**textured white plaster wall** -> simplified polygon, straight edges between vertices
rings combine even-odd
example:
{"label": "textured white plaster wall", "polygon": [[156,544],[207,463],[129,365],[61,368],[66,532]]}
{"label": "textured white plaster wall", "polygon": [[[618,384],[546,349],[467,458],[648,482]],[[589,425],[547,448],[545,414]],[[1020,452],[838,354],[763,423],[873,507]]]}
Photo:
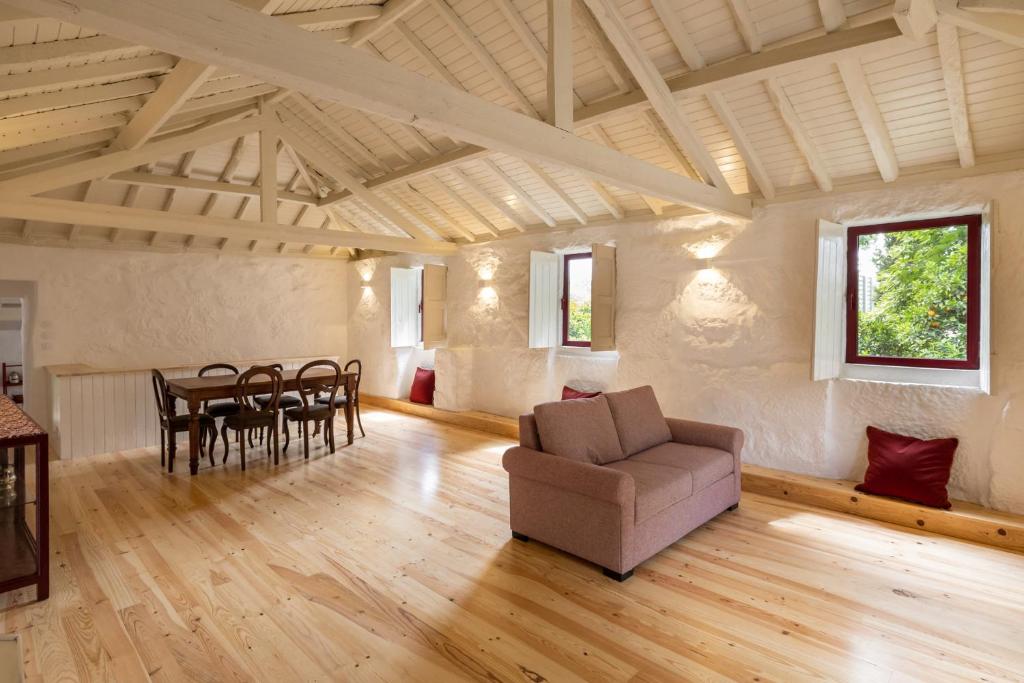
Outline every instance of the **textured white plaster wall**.
{"label": "textured white plaster wall", "polygon": [[[759,209],[750,225],[741,228],[713,219],[678,219],[517,238],[463,248],[449,259],[449,346],[437,352],[438,406],[453,409],[471,408],[514,416],[541,402],[557,399],[562,385],[616,389],[652,383],[666,414],[739,426],[747,433],[746,461],[767,466],[823,476],[860,478],[866,463],[864,429],[868,424],[923,437],[957,435],[962,441],[951,484],[954,496],[1024,513],[1024,349],[1018,341],[1024,337],[1024,174],[1005,174],[921,187],[844,195]],[[998,204],[993,239],[993,395],[970,390],[848,381],[813,383],[810,374],[817,218],[845,221],[885,219],[927,212],[953,213],[973,209],[993,199]],[[618,248],[617,353],[595,354],[527,349],[530,250],[571,247],[613,241]],[[385,348],[388,333],[387,296],[383,287],[371,304],[350,307],[350,348],[364,354],[377,353],[375,370],[387,378],[376,391],[388,395],[392,379],[406,371],[398,365],[408,361]],[[709,272],[695,255],[708,247],[722,247]],[[493,270],[493,296],[480,290],[478,272]]]}
{"label": "textured white plaster wall", "polygon": [[[46,375],[39,369],[50,364],[82,363],[105,368],[132,368],[259,358],[346,355],[347,331],[347,263],[324,260],[271,258],[201,254],[154,254],[2,245],[0,280],[26,280],[38,282],[38,299],[33,340],[35,389],[46,390]],[[45,414],[34,417],[48,422]]]}
{"label": "textured white plaster wall", "polygon": [[369,394],[395,398],[408,398],[416,367],[434,368],[435,351],[412,347],[392,348],[390,344],[390,272],[392,267],[405,268],[426,263],[443,263],[443,259],[422,257],[411,255],[400,255],[359,261],[351,266],[348,281],[349,338],[348,342],[349,358],[359,358],[363,364],[363,375],[361,390]]}

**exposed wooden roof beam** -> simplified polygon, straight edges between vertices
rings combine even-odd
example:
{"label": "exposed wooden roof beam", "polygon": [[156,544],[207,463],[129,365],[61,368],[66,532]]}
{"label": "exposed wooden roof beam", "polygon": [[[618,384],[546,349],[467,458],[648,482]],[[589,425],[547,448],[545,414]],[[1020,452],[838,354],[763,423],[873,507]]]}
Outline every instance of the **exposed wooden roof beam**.
{"label": "exposed wooden roof beam", "polygon": [[299,27],[309,28],[331,24],[346,25],[358,22],[372,20],[378,18],[382,12],[380,7],[375,5],[357,5],[286,13],[274,16],[278,19]]}
{"label": "exposed wooden roof beam", "polygon": [[761,39],[746,0],[727,0],[729,6],[732,11],[737,30],[738,30],[751,53],[757,53],[761,51],[763,47],[763,43]]}
{"label": "exposed wooden roof beam", "polygon": [[939,11],[943,19],[961,28],[983,34],[1019,48],[1024,48],[1024,12],[989,12],[965,11],[957,6],[957,0],[935,0],[935,6]]}
{"label": "exposed wooden roof beam", "polygon": [[555,194],[568,211],[572,214],[576,221],[582,225],[588,224],[588,218],[585,212],[581,208],[549,174],[537,164],[527,162],[527,165],[531,170],[553,194]]}
{"label": "exposed wooden roof beam", "polygon": [[360,46],[377,36],[418,6],[423,0],[387,0],[379,17],[375,19],[361,23],[354,29],[348,43],[354,47]]}
{"label": "exposed wooden roof beam", "polygon": [[701,69],[706,66],[706,61],[692,38],[673,8],[670,0],[651,0],[652,6],[664,26],[677,50],[689,69],[694,70]]}
{"label": "exposed wooden roof beam", "polygon": [[277,194],[278,190],[277,161],[278,156],[277,145],[277,135],[275,127],[267,126],[262,129],[259,134],[260,189],[260,211],[261,221],[265,223],[277,223]]}
{"label": "exposed wooden roof beam", "polygon": [[554,227],[556,223],[555,219],[528,193],[513,179],[492,160],[486,157],[483,161],[484,165],[496,176],[508,186],[519,199],[525,205],[542,221],[550,227]]}
{"label": "exposed wooden roof beam", "polygon": [[639,44],[614,0],[585,0],[607,36],[627,65],[654,109],[690,159],[703,179],[727,193],[731,191],[720,169],[676,102],[656,66]]}
{"label": "exposed wooden roof beam", "polygon": [[460,181],[497,210],[504,215],[507,220],[519,231],[524,231],[526,227],[525,223],[521,219],[507,204],[498,198],[493,197],[488,191],[466,172],[457,167],[453,167],[451,171]]}
{"label": "exposed wooden roof beam", "polygon": [[818,0],[819,9],[824,27],[827,32],[831,32],[837,29],[845,23],[847,16],[842,0]]}
{"label": "exposed wooden roof beam", "polygon": [[61,65],[72,59],[87,56],[94,58],[102,58],[115,55],[117,53],[138,48],[134,44],[109,36],[100,35],[92,37],[0,47],[0,62],[6,70],[30,65],[37,68],[45,68],[52,65]]}
{"label": "exposed wooden roof beam", "polygon": [[456,192],[444,182],[435,176],[430,176],[434,186],[438,188],[447,196],[473,217],[476,221],[484,230],[492,235],[497,236],[500,232],[494,224],[466,199]]}
{"label": "exposed wooden roof beam", "polygon": [[336,137],[345,145],[343,149],[350,158],[358,157],[375,172],[394,170],[389,167],[353,136],[339,123],[322,110],[306,96],[297,92],[290,92],[289,97],[290,101],[294,102],[326,132]]}
{"label": "exposed wooden roof beam", "polygon": [[591,12],[584,3],[584,0],[570,0],[573,5],[574,14],[580,27],[592,50],[620,92],[625,93],[632,89],[631,77],[628,69],[610,43]]}
{"label": "exposed wooden roof beam", "polygon": [[547,69],[547,106],[546,119],[551,125],[571,133],[574,129],[573,112],[573,63],[572,20],[571,5],[565,0],[547,0],[548,33]]}
{"label": "exposed wooden roof beam", "polygon": [[[711,91],[738,88],[760,82],[768,78],[789,74],[823,63],[835,63],[843,59],[856,56],[875,55],[887,50],[905,48],[909,43],[894,19],[887,18],[857,25],[765,50],[757,54],[741,56],[673,77],[666,81],[669,90],[676,95],[695,96],[705,95]],[[579,109],[574,113],[577,129],[650,105],[643,91],[636,90]]]}
{"label": "exposed wooden roof beam", "polygon": [[414,240],[405,238],[294,227],[207,216],[192,216],[185,222],[180,215],[150,210],[46,198],[26,197],[0,201],[0,216],[58,223],[72,223],[137,230],[141,229],[181,235],[195,234],[201,236],[278,242],[283,239],[291,243],[374,249],[406,253],[445,254],[454,253],[456,245],[438,240]]}
{"label": "exposed wooden roof beam", "polygon": [[[195,154],[195,150],[190,150],[183,155],[179,163],[175,172],[175,176],[185,179],[189,177],[193,163]],[[164,212],[170,212],[177,192],[177,188],[171,188],[167,190],[161,210]],[[153,231],[149,238],[150,247],[156,243],[161,233],[158,231]],[[87,197],[86,202],[89,201]]]}
{"label": "exposed wooden roof beam", "polygon": [[253,117],[235,122],[217,125],[151,142],[141,148],[110,153],[97,158],[84,160],[54,168],[42,170],[20,176],[0,183],[0,195],[35,194],[103,177],[124,170],[220,142],[226,139],[232,139],[258,131],[266,124],[262,117]]}
{"label": "exposed wooden roof beam", "polygon": [[960,9],[977,12],[1007,13],[1016,14],[1024,14],[1024,5],[1018,0],[959,0],[958,5]]}
{"label": "exposed wooden roof beam", "polygon": [[175,3],[141,0],[127,4],[113,0],[77,0],[73,7],[59,0],[16,0],[55,17],[92,27],[197,60],[204,60],[298,91],[317,92],[320,97],[442,133],[450,137],[537,162],[572,168],[608,183],[716,213],[750,218],[749,201],[698,183],[648,163],[609,150],[479,98],[432,81],[344,45],[302,38],[301,30],[245,10],[223,0],[179,0]]}
{"label": "exposed wooden roof beam", "polygon": [[160,128],[196,91],[213,71],[215,67],[186,60],[181,60],[119,134],[112,144],[113,149],[137,149],[152,137]]}
{"label": "exposed wooden roof beam", "polygon": [[625,214],[621,206],[606,188],[600,183],[591,179],[587,179],[590,188],[594,193],[598,199],[615,219],[622,219]]}
{"label": "exposed wooden roof beam", "polygon": [[953,133],[957,148],[961,167],[967,168],[975,165],[975,154],[967,106],[958,26],[949,23],[944,17],[937,25],[937,39]]}
{"label": "exposed wooden roof beam", "polygon": [[91,83],[114,78],[127,79],[162,73],[172,68],[177,60],[173,56],[165,54],[158,54],[126,59],[91,63],[85,65],[51,69],[36,70],[0,76],[0,95],[10,97],[26,91],[75,88]]}
{"label": "exposed wooden roof beam", "polygon": [[842,61],[837,65],[853,106],[869,143],[880,174],[885,181],[890,182],[898,177],[899,166],[891,136],[869,84],[860,61],[852,59]]}
{"label": "exposed wooden roof beam", "polygon": [[894,18],[904,34],[919,43],[924,41],[926,35],[935,27],[937,16],[934,0],[896,0],[894,7]]}
{"label": "exposed wooden roof beam", "polygon": [[769,96],[790,133],[794,142],[800,150],[820,190],[827,192],[832,191],[832,181],[831,176],[823,160],[780,83],[775,79],[769,79],[765,84]]}
{"label": "exposed wooden roof beam", "polygon": [[710,105],[719,119],[728,131],[751,176],[764,197],[768,199],[775,198],[775,187],[760,157],[722,93],[718,92],[709,92],[707,96]]}
{"label": "exposed wooden roof beam", "polygon": [[[125,171],[109,175],[106,180],[117,183],[169,189],[188,190],[209,193],[216,196],[225,195],[259,198],[260,190],[258,185],[241,184],[224,181],[211,181],[198,178],[185,178],[180,176],[130,171]],[[277,200],[303,205],[318,206],[317,198],[311,195],[293,192],[279,191]]]}
{"label": "exposed wooden roof beam", "polygon": [[[414,187],[411,184],[406,186],[408,190],[418,197],[428,208],[428,210],[438,218],[440,223],[447,225],[453,231],[457,233],[470,242],[476,241],[476,235],[464,227],[439,205],[424,192]],[[420,220],[425,221],[428,226],[437,224],[427,219],[417,210],[413,207],[409,206]]]}

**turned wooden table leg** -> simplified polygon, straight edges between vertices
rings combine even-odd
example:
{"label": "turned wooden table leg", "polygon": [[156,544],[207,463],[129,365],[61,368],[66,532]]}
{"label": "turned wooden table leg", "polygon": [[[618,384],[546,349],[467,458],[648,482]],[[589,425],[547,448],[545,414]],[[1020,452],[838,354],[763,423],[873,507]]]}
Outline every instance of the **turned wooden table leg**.
{"label": "turned wooden table leg", "polygon": [[199,418],[200,402],[190,399],[188,405],[190,418],[189,423],[189,467],[191,475],[196,475],[199,467],[200,435],[200,423]]}
{"label": "turned wooden table leg", "polygon": [[347,439],[347,444],[352,446],[354,439],[353,411],[354,389],[355,380],[353,376],[347,376],[345,384],[345,392],[346,400],[344,406],[345,417],[346,421]]}

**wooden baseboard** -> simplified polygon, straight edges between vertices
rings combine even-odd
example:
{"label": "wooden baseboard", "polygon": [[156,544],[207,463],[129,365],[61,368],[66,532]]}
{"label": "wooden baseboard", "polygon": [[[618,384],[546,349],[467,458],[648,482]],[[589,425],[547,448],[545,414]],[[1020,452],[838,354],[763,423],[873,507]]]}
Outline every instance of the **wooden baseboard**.
{"label": "wooden baseboard", "polygon": [[360,400],[366,405],[370,405],[443,422],[518,440],[519,436],[518,420],[479,411],[447,411],[432,406],[414,403],[406,400],[386,398],[361,393]]}
{"label": "wooden baseboard", "polygon": [[926,531],[1018,552],[1024,552],[1024,516],[995,511],[966,502],[954,500],[952,510],[940,510],[884,497],[861,493],[854,489],[855,482],[820,478],[749,465],[743,465],[742,487],[744,491],[801,503],[897,525]]}

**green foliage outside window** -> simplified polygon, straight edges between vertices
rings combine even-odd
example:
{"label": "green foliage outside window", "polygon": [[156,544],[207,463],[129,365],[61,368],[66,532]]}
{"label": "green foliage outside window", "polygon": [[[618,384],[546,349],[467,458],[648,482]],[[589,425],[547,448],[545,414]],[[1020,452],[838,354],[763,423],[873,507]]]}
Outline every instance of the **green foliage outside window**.
{"label": "green foliage outside window", "polygon": [[[858,351],[861,356],[932,359],[964,359],[967,355],[967,260],[968,242],[966,225],[940,228],[883,233],[880,248],[874,249],[871,259],[877,271],[877,286],[874,299],[874,310],[860,312],[858,320]],[[860,237],[860,249],[869,248],[872,240],[879,239],[874,234]]]}
{"label": "green foliage outside window", "polygon": [[591,303],[588,301],[581,301],[569,300],[568,340],[573,341],[591,341]]}

